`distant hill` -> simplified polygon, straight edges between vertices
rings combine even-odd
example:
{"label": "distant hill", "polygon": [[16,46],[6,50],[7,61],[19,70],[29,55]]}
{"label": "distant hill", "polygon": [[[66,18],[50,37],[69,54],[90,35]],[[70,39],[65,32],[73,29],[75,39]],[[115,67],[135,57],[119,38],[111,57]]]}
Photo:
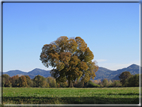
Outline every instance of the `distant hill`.
{"label": "distant hill", "polygon": [[21,75],[19,74],[25,75],[26,73],[26,72],[18,70],[11,70],[7,72],[3,72],[3,74],[8,74],[10,76],[19,75],[17,74]]}
{"label": "distant hill", "polygon": [[50,71],[48,70],[44,70],[37,68],[36,69],[32,69],[34,70],[28,72],[24,72],[19,70],[12,70],[7,72],[3,72],[3,74],[7,74],[11,77],[15,75],[20,75],[18,76],[24,75],[28,75],[32,80],[36,75],[40,75],[46,78],[47,77],[51,76]]}
{"label": "distant hill", "polygon": [[133,64],[127,67],[128,68],[119,69],[115,71],[110,70],[102,67],[99,67],[98,71],[96,73],[96,78],[95,76],[94,80],[101,79],[101,80],[105,78],[109,79],[110,80],[119,80],[119,76],[122,72],[127,71],[129,71],[132,75],[139,74],[139,66],[135,64]]}
{"label": "distant hill", "polygon": [[[133,64],[127,67],[128,68],[119,69],[115,71],[113,71],[103,67],[99,67],[98,71],[94,74],[96,74],[96,78],[95,76],[94,80],[100,79],[102,80],[105,78],[106,78],[110,80],[119,80],[119,76],[122,72],[127,71],[129,71],[132,75],[139,74],[139,66],[135,64]],[[46,78],[47,77],[51,76],[50,72],[49,70],[45,70],[37,68],[33,69],[33,70],[28,72],[24,72],[19,70],[12,70],[7,72],[3,72],[3,74],[7,74],[12,77],[12,76],[17,75],[21,76],[22,75],[28,75],[32,80],[36,75],[40,75]]]}
{"label": "distant hill", "polygon": [[36,69],[32,69],[34,70],[28,72],[27,74],[30,76],[33,76],[40,75],[44,77],[48,77],[51,76],[50,71],[51,70],[46,71],[48,70],[44,70],[37,68]]}

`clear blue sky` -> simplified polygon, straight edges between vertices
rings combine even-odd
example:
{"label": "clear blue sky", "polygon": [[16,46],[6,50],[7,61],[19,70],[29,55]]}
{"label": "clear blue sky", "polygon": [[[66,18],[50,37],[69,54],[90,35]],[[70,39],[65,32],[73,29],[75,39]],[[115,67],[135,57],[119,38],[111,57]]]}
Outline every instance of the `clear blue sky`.
{"label": "clear blue sky", "polygon": [[94,54],[94,60],[96,60],[98,66],[107,68],[111,70],[122,69],[120,68],[126,67],[132,64],[139,64],[140,56],[140,49],[139,51],[140,46],[139,27],[139,3],[4,3],[3,6],[3,71],[5,72],[11,70],[21,70],[27,72],[32,70],[35,68],[39,68],[48,70],[52,68],[47,68],[42,64],[40,60],[40,56],[41,50],[44,44],[48,44],[55,40],[61,36],[74,37],[79,36],[84,39],[88,46]]}

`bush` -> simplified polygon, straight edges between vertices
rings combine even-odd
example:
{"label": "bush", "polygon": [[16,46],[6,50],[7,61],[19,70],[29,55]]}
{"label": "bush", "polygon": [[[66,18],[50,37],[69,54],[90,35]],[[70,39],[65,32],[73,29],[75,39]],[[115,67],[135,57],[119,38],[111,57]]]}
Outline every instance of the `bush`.
{"label": "bush", "polygon": [[80,88],[84,87],[84,82],[80,81],[79,82],[75,82],[74,87],[76,87]]}
{"label": "bush", "polygon": [[97,79],[99,80],[92,80],[92,82],[96,84],[100,84],[101,83],[101,79]]}
{"label": "bush", "polygon": [[68,85],[68,83],[66,82],[61,82],[60,85],[60,87],[67,87]]}
{"label": "bush", "polygon": [[111,85],[111,86],[116,87],[121,87],[122,86],[122,82],[121,84],[120,80],[114,80]]}
{"label": "bush", "polygon": [[48,77],[47,76],[46,81],[49,85],[51,87],[57,87],[56,80],[56,79],[52,77]]}
{"label": "bush", "polygon": [[94,87],[100,87],[100,85],[93,83],[90,79],[85,85],[85,87],[89,87],[87,88],[91,87],[89,88]]}
{"label": "bush", "polygon": [[103,79],[102,83],[103,87],[108,87],[109,85],[108,79],[104,78],[106,79]]}

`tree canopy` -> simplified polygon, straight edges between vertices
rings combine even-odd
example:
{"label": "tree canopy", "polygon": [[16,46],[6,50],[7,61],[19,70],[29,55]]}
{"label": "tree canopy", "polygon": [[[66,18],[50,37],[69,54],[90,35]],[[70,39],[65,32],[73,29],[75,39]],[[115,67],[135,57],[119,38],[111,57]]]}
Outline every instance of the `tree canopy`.
{"label": "tree canopy", "polygon": [[130,72],[128,71],[124,71],[126,72],[122,72],[119,77],[120,78],[120,82],[122,83],[122,85],[128,84],[125,82],[127,82],[127,78],[128,79],[132,76]]}
{"label": "tree canopy", "polygon": [[42,76],[38,75],[34,77],[33,82],[34,87],[46,87],[47,84],[45,78]]}
{"label": "tree canopy", "polygon": [[82,79],[80,80],[85,82],[89,81],[92,77],[93,80],[96,75],[95,74],[95,73],[98,69],[98,67],[95,62],[92,61],[94,57],[93,53],[89,48],[85,42],[81,37],[71,38],[69,40],[69,38],[65,36],[61,36],[55,41],[49,44],[45,44],[42,49],[41,56],[40,54],[40,59],[45,66],[48,67],[50,66],[54,68],[51,70],[51,74],[55,79],[56,77],[57,82],[65,82],[67,79],[68,81],[69,86],[72,86],[72,83],[79,79]]}

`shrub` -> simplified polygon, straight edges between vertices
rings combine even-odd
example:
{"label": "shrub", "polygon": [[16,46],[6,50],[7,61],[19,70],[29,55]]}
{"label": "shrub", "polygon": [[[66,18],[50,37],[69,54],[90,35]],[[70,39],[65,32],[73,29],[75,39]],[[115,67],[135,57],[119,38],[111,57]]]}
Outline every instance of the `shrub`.
{"label": "shrub", "polygon": [[94,87],[100,87],[100,85],[93,83],[90,79],[85,85],[85,87],[91,87],[89,88]]}
{"label": "shrub", "polygon": [[68,85],[68,83],[66,82],[61,82],[60,85],[60,87],[67,87]]}
{"label": "shrub", "polygon": [[75,82],[74,87],[78,87],[79,88],[84,87],[84,82],[80,81],[79,82]]}
{"label": "shrub", "polygon": [[103,79],[102,84],[104,87],[110,86],[109,85],[108,79],[104,78],[106,79]]}
{"label": "shrub", "polygon": [[114,80],[111,85],[111,86],[116,87],[121,87],[122,86],[122,82],[121,84],[120,80]]}
{"label": "shrub", "polygon": [[56,80],[55,78],[51,77],[47,77],[46,80],[47,83],[49,83],[49,86],[52,87],[57,87]]}

